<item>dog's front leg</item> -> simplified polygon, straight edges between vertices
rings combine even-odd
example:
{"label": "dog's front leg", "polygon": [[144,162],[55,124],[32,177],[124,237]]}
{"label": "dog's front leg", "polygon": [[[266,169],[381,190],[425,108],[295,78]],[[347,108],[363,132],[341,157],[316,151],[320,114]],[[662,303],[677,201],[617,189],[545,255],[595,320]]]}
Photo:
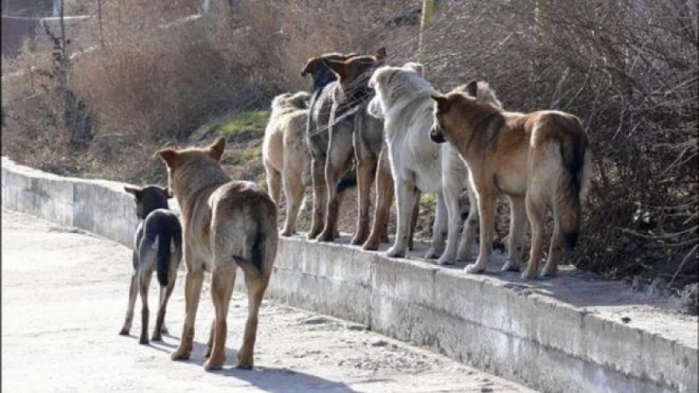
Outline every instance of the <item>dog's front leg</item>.
{"label": "dog's front leg", "polygon": [[455,263],[455,259],[459,238],[459,234],[461,227],[459,196],[459,189],[449,189],[445,187],[443,192],[443,196],[447,212],[448,222],[448,229],[446,247],[444,252],[438,261],[438,265],[451,265]]}
{"label": "dog's front leg", "polygon": [[129,297],[128,306],[127,310],[124,324],[119,334],[122,335],[129,335],[132,324],[134,313],[134,309],[136,300],[138,293],[138,272],[136,271],[131,275],[131,280],[129,292]]}
{"label": "dog's front leg", "polygon": [[436,204],[436,214],[433,226],[433,233],[431,246],[425,255],[425,259],[432,259],[440,257],[444,250],[444,244],[448,228],[448,213],[445,201],[442,194],[438,194]]}
{"label": "dog's front leg", "polygon": [[192,261],[188,251],[185,248],[185,261],[187,264],[187,273],[185,279],[185,310],[186,314],[182,333],[179,346],[171,355],[172,360],[184,360],[189,359],[192,350],[194,334],[194,325],[202,288],[204,272],[202,263]]}
{"label": "dog's front leg", "polygon": [[386,256],[393,257],[405,257],[410,231],[411,216],[417,193],[414,182],[398,178],[395,182],[395,190],[397,201],[397,232],[394,244],[387,252]]}
{"label": "dog's front leg", "polygon": [[476,274],[484,272],[487,266],[492,248],[492,241],[494,226],[495,195],[488,193],[479,193],[478,204],[480,220],[480,247],[478,259],[475,264],[467,265],[465,269],[467,272]]}
{"label": "dog's front leg", "polygon": [[519,271],[522,258],[522,252],[524,233],[527,224],[524,198],[515,196],[509,197],[510,213],[510,229],[508,245],[508,259],[501,269],[503,271]]}

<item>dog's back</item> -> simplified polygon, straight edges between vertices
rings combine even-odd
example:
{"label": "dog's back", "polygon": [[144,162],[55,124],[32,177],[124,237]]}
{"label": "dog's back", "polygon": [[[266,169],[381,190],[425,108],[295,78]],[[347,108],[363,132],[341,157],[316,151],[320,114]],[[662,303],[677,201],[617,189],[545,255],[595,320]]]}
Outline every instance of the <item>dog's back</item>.
{"label": "dog's back", "polygon": [[166,286],[169,281],[171,267],[177,266],[182,256],[182,230],[179,219],[173,212],[165,209],[157,209],[148,214],[142,225],[143,230],[142,239],[138,246],[140,261],[141,264],[145,264],[156,263],[157,280],[161,286]]}
{"label": "dog's back", "polygon": [[212,253],[216,264],[223,264],[235,261],[247,273],[267,278],[270,274],[276,253],[278,238],[276,207],[267,194],[254,183],[245,181],[232,181],[221,186],[214,191],[209,198],[209,204],[211,211],[211,224],[210,222]]}

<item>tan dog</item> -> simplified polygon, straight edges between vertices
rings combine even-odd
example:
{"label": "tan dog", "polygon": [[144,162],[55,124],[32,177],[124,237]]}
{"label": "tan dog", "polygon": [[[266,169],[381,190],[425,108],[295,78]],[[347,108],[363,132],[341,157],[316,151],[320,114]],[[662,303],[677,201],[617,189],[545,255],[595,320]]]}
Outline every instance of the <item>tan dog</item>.
{"label": "tan dog", "polygon": [[298,92],[294,94],[286,93],[276,96],[272,102],[270,118],[265,131],[262,154],[267,176],[267,182],[270,195],[278,207],[280,203],[282,183],[287,203],[286,208],[286,219],[281,236],[290,236],[295,233],[298,214],[303,201],[307,181],[303,173],[310,164],[310,156],[305,139],[305,134],[308,117],[308,103],[311,95],[305,92]]}
{"label": "tan dog", "polygon": [[221,138],[207,148],[163,149],[155,153],[167,164],[169,185],[179,204],[183,226],[184,258],[187,270],[185,285],[186,314],[180,345],[172,354],[172,360],[188,359],[191,353],[194,334],[194,326],[205,270],[212,273],[211,289],[215,312],[207,353],[210,357],[204,366],[206,370],[220,369],[225,361],[226,320],[237,268],[242,267],[248,291],[249,311],[242,346],[238,354],[238,367],[248,369],[253,367],[253,353],[257,329],[259,307],[268,284],[276,254],[278,238],[276,223],[276,206],[269,196],[254,183],[243,181],[232,181],[219,164],[225,148],[225,139]]}
{"label": "tan dog", "polygon": [[433,128],[430,133],[431,140],[438,143],[448,141],[455,146],[471,171],[471,182],[477,195],[480,219],[480,254],[475,264],[467,266],[467,272],[482,273],[486,268],[491,250],[496,197],[500,192],[508,196],[511,210],[510,231],[508,244],[509,256],[503,270],[519,270],[525,223],[525,207],[532,229],[532,244],[528,267],[522,274],[522,278],[534,278],[538,272],[538,264],[543,254],[543,223],[547,207],[553,206],[554,231],[547,262],[540,276],[555,275],[559,261],[564,257],[564,247],[569,250],[575,246],[579,232],[581,217],[581,204],[589,184],[591,165],[591,155],[588,148],[589,140],[578,118],[570,114],[557,111],[539,111],[526,114],[508,112],[490,103],[494,95],[486,83],[474,81],[445,95],[433,94],[432,98],[436,102]]}

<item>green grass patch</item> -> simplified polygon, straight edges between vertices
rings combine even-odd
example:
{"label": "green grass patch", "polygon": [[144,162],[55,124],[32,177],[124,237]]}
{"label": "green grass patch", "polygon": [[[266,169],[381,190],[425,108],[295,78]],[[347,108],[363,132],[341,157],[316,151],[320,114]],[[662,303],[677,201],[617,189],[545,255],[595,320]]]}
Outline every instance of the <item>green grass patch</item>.
{"label": "green grass patch", "polygon": [[432,194],[423,193],[420,198],[419,203],[420,206],[431,206],[435,204],[437,199],[436,195]]}
{"label": "green grass patch", "polygon": [[240,149],[232,148],[227,151],[225,157],[224,155],[223,163],[229,165],[242,165],[251,162],[261,162],[262,152],[262,146],[257,146],[244,149]]}
{"label": "green grass patch", "polygon": [[258,111],[232,112],[220,118],[203,125],[191,134],[190,139],[191,142],[198,142],[215,135],[221,135],[230,138],[247,134],[257,134],[262,135],[269,118],[269,111],[265,110],[256,110]]}

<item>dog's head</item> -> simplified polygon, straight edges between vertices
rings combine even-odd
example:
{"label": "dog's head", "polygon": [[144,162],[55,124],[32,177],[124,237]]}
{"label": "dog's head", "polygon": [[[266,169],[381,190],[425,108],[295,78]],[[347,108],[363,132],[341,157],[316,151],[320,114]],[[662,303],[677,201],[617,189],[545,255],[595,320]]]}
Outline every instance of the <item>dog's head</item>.
{"label": "dog's head", "polygon": [[376,94],[370,103],[367,110],[372,116],[381,118],[387,110],[399,100],[409,98],[420,92],[431,92],[433,89],[429,82],[423,77],[423,68],[422,64],[409,62],[401,67],[391,66],[381,66],[374,71],[368,83],[369,87],[375,90]]}
{"label": "dog's head", "polygon": [[161,159],[166,165],[168,172],[168,188],[173,195],[181,199],[183,193],[193,192],[200,188],[217,181],[224,182],[230,180],[221,167],[220,162],[225,149],[226,141],[225,137],[220,137],[214,143],[202,148],[191,147],[183,149],[166,148],[157,151],[155,155]]}
{"label": "dog's head", "polygon": [[505,121],[500,103],[489,88],[487,83],[473,81],[466,85],[460,86],[445,94],[434,92],[431,97],[435,104],[433,125],[430,131],[430,139],[436,143],[452,142],[456,144],[469,140],[468,136],[475,132],[483,132],[496,133],[503,125]]}
{"label": "dog's head", "polygon": [[139,219],[144,219],[153,211],[157,209],[168,209],[168,199],[173,197],[168,188],[164,188],[157,185],[149,185],[144,187],[137,187],[125,186],[124,188],[126,192],[133,195],[136,203],[136,214]]}
{"label": "dog's head", "polygon": [[311,74],[313,81],[313,90],[317,90],[321,89],[326,85],[336,80],[335,74],[324,64],[323,60],[339,61],[343,61],[358,55],[354,53],[345,54],[334,52],[332,53],[327,53],[320,56],[309,58],[301,71],[301,76],[304,77]]}
{"label": "dog's head", "polygon": [[310,94],[304,91],[300,91],[294,94],[290,93],[285,93],[275,96],[272,102],[271,108],[272,112],[276,112],[290,110],[296,110],[307,109],[309,105],[311,96]]}
{"label": "dog's head", "polygon": [[351,95],[353,91],[367,89],[367,82],[374,70],[385,63],[386,57],[386,52],[385,48],[380,48],[375,54],[354,56],[345,60],[322,59],[323,64],[330,69],[336,76],[345,94]]}

